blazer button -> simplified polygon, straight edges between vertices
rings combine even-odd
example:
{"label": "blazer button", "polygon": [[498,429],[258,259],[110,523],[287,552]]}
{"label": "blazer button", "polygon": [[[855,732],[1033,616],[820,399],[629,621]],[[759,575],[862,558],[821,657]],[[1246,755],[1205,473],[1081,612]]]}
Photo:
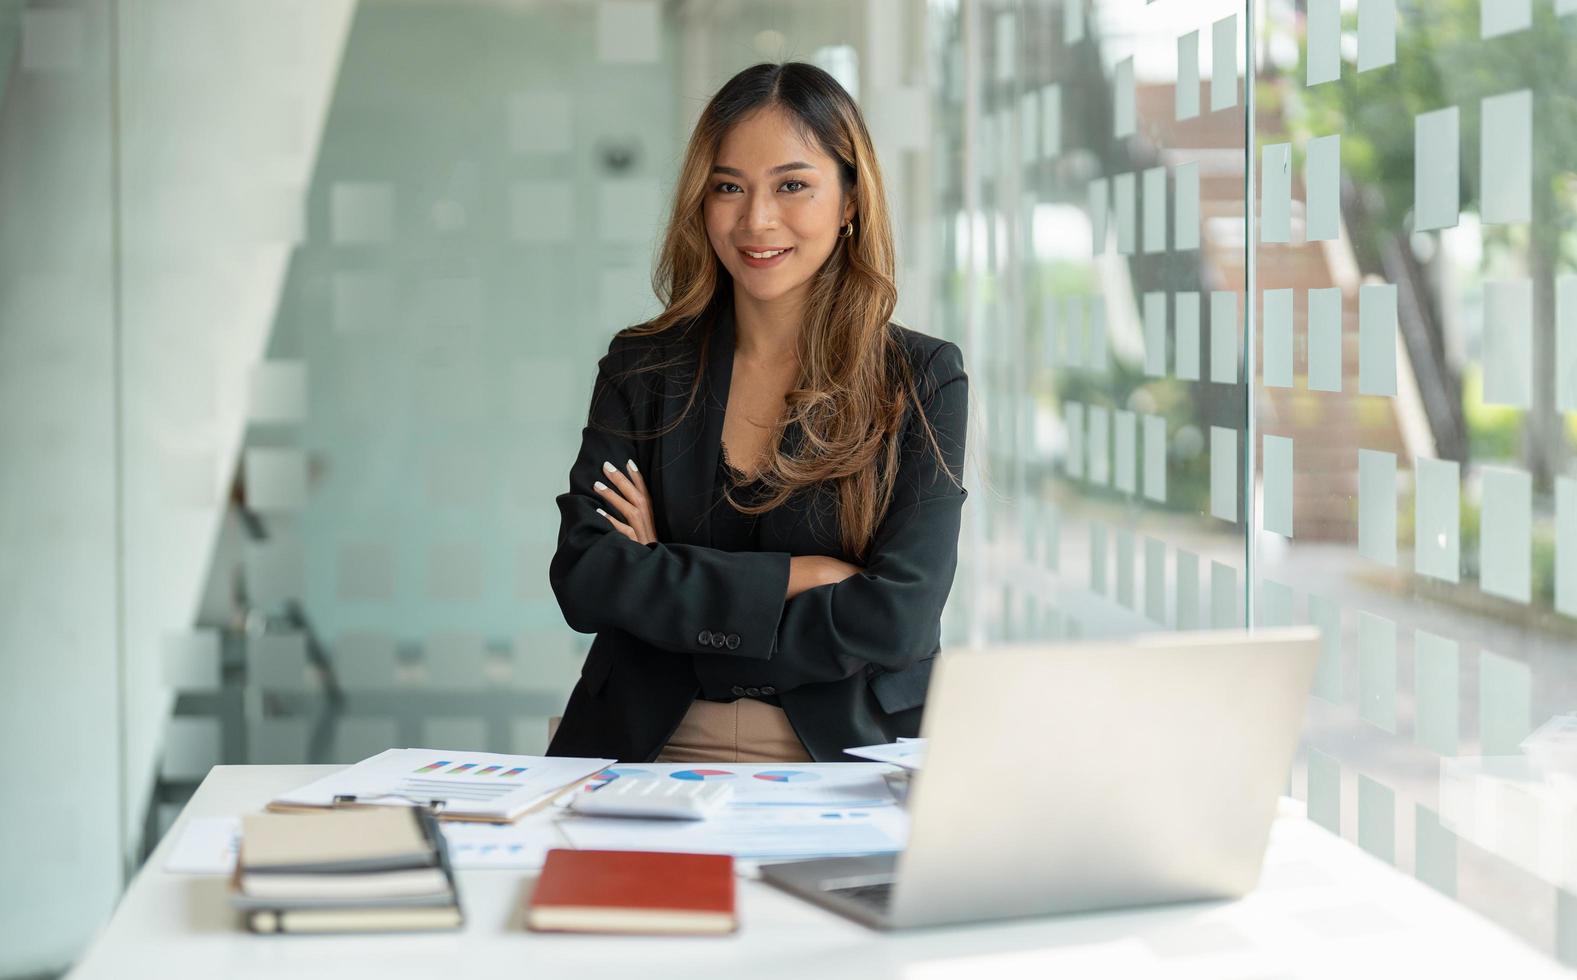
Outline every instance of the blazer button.
{"label": "blazer button", "polygon": [[732,633],[727,635],[725,640],[727,648],[731,650],[737,649],[741,641],[739,634]]}
{"label": "blazer button", "polygon": [[697,641],[699,645],[706,646],[711,645],[713,640],[713,635],[711,631],[707,630],[701,630],[697,637]]}
{"label": "blazer button", "polygon": [[745,690],[745,694],[752,697],[759,696],[763,691],[757,687],[747,687]]}
{"label": "blazer button", "polygon": [[725,635],[719,632],[710,635],[711,645],[715,648],[720,648],[724,647],[726,640]]}
{"label": "blazer button", "polygon": [[731,688],[731,693],[737,697],[746,695],[745,689],[740,686],[736,685]]}
{"label": "blazer button", "polygon": [[774,695],[776,692],[774,687],[770,686],[765,686],[760,689],[762,695]]}

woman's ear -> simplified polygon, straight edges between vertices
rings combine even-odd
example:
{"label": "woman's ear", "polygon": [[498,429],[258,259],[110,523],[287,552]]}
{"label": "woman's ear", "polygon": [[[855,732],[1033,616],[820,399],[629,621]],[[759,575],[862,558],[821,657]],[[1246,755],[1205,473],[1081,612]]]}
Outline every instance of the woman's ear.
{"label": "woman's ear", "polygon": [[857,201],[853,194],[847,195],[843,210],[843,215],[841,223],[845,224],[853,218],[857,212]]}

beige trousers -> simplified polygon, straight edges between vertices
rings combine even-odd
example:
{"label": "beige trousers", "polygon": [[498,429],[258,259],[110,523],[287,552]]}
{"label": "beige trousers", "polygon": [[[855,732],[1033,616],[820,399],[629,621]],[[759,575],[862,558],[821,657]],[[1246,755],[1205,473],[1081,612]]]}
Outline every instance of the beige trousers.
{"label": "beige trousers", "polygon": [[796,734],[784,711],[779,707],[749,698],[741,698],[729,704],[695,699],[671,738],[656,758],[658,762],[710,763],[801,762],[813,761]]}

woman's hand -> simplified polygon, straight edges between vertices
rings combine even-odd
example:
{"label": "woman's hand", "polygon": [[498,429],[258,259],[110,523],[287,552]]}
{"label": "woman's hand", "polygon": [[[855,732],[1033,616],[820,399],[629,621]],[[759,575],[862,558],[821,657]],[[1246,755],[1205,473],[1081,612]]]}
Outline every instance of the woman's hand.
{"label": "woman's hand", "polygon": [[806,590],[824,585],[835,584],[864,570],[863,568],[828,556],[793,556],[790,563],[791,567],[786,599],[791,599]]}
{"label": "woman's hand", "polygon": [[627,462],[628,476],[610,462],[604,462],[603,470],[612,487],[598,480],[593,487],[625,520],[620,521],[603,509],[598,507],[598,513],[603,515],[617,531],[639,544],[656,543],[655,524],[649,496],[644,480],[633,460]]}

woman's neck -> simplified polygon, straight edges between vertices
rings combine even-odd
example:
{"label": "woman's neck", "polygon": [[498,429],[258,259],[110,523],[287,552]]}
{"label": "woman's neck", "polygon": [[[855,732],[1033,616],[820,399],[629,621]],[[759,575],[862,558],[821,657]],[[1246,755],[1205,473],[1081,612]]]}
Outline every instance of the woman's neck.
{"label": "woman's neck", "polygon": [[771,364],[793,359],[797,354],[799,336],[803,324],[804,294],[797,290],[767,302],[758,301],[743,291],[736,289],[734,295],[736,339],[735,344],[736,356],[756,363]]}

